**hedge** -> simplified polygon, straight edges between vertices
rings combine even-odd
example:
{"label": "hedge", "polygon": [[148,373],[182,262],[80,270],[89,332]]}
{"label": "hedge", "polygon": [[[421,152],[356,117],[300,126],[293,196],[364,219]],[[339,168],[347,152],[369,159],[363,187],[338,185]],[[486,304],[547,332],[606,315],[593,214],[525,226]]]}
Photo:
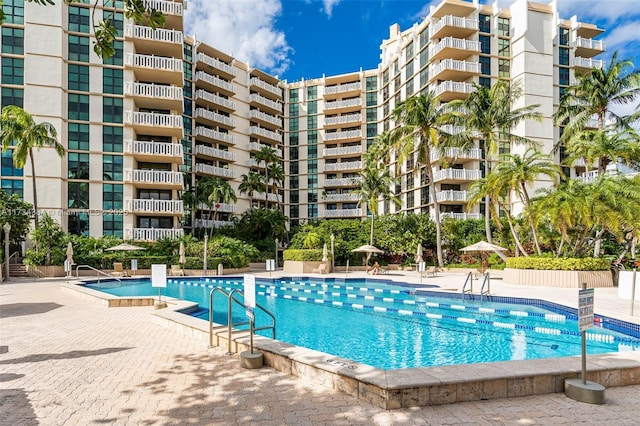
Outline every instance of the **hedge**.
{"label": "hedge", "polygon": [[530,257],[509,257],[506,262],[506,268],[521,269],[544,270],[590,271],[610,270],[610,260],[601,258],[552,258]]}
{"label": "hedge", "polygon": [[288,249],[283,252],[283,259],[286,261],[322,261],[323,255],[323,250],[317,249]]}

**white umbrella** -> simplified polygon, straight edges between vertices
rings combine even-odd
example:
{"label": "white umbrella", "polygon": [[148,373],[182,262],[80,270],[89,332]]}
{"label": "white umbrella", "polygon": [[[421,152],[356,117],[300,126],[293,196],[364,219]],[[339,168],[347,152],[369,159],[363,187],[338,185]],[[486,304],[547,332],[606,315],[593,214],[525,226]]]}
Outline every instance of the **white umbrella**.
{"label": "white umbrella", "polygon": [[352,250],[354,252],[379,253],[384,253],[384,251],[372,245],[364,245]]}
{"label": "white umbrella", "polygon": [[326,241],[324,244],[323,251],[323,255],[322,262],[327,262],[328,260],[328,249]]}
{"label": "white umbrella", "polygon": [[480,242],[470,245],[459,250],[467,252],[472,251],[505,251],[508,249],[484,241],[480,241]]}
{"label": "white umbrella", "polygon": [[146,250],[146,248],[134,245],[127,243],[123,243],[106,249],[104,250],[109,251],[129,251],[142,250]]}
{"label": "white umbrella", "polygon": [[181,240],[180,244],[179,253],[179,263],[181,264],[185,264],[186,262],[185,251],[185,247],[183,242]]}
{"label": "white umbrella", "polygon": [[68,244],[66,254],[66,261],[67,267],[66,272],[67,270],[67,277],[69,274],[72,270],[72,265],[74,264],[73,253],[73,246],[71,240]]}
{"label": "white umbrella", "polygon": [[416,257],[415,259],[417,264],[418,263],[425,261],[423,259],[423,249],[421,243],[419,243],[417,248]]}

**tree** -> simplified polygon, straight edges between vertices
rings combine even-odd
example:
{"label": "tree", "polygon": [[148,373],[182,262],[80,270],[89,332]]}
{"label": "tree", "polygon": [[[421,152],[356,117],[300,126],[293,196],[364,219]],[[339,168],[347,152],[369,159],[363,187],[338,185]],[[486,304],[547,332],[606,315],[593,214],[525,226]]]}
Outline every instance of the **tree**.
{"label": "tree", "polygon": [[449,135],[440,129],[449,122],[451,116],[439,105],[439,99],[429,90],[424,94],[410,97],[398,105],[393,112],[394,118],[399,126],[392,137],[395,142],[394,147],[398,154],[397,163],[398,167],[407,157],[416,155],[416,164],[425,168],[429,181],[429,189],[436,227],[436,240],[437,262],[440,267],[444,267],[444,261],[442,253],[442,241],[441,232],[440,209],[436,194],[436,190],[431,163],[431,152],[440,148],[442,140]]}
{"label": "tree", "polygon": [[[490,88],[474,83],[474,91],[464,100],[451,101],[449,104],[453,111],[458,111],[452,113],[459,125],[466,126],[466,131],[480,139],[485,156],[484,165],[484,176],[489,177],[493,158],[498,151],[500,142],[511,143],[532,143],[529,139],[512,133],[513,129],[522,122],[529,119],[540,120],[543,116],[535,110],[540,106],[536,104],[515,108],[516,101],[521,97],[523,92],[520,84],[514,82],[511,86],[506,80],[499,80]],[[485,205],[485,230],[488,243],[492,241],[490,222],[491,200],[488,194],[484,199]]]}
{"label": "tree", "polygon": [[285,179],[285,174],[284,170],[282,166],[279,162],[268,164],[267,168],[267,172],[271,183],[271,188],[273,193],[277,195],[278,193],[278,188],[281,187]]}
{"label": "tree", "polygon": [[260,150],[255,156],[256,161],[260,162],[264,161],[265,165],[264,164],[265,176],[264,181],[265,201],[265,205],[268,209],[269,203],[268,198],[270,181],[269,174],[269,166],[273,163],[279,162],[279,157],[278,157],[275,149],[270,146],[264,145]]}
{"label": "tree", "polygon": [[[103,59],[107,59],[113,56],[116,52],[113,44],[118,36],[118,29],[112,24],[116,11],[116,0],[109,0],[112,10],[105,16],[103,20],[96,20],[95,14],[98,9],[98,5],[103,3],[96,0],[93,6],[92,19],[95,36],[94,52]],[[124,0],[123,3],[126,18],[133,20],[135,23],[149,26],[154,29],[164,26],[165,22],[165,16],[159,11],[152,7],[153,3],[149,2],[145,5],[145,0]],[[27,1],[42,5],[55,5],[54,0],[25,0]],[[76,3],[85,5],[86,1],[79,0],[64,0],[67,5]],[[0,23],[4,22],[5,18],[4,12],[0,8]],[[108,8],[108,3],[104,2],[105,9]]]}
{"label": "tree", "polygon": [[567,141],[565,151],[567,154],[565,161],[567,165],[572,166],[579,159],[583,159],[588,172],[590,165],[597,164],[598,175],[602,175],[606,170],[607,165],[613,162],[622,161],[628,166],[632,165],[637,167],[640,162],[640,146],[638,134],[632,129],[617,131],[610,128],[605,129],[585,130],[575,136]]}
{"label": "tree", "polygon": [[253,209],[253,196],[255,192],[265,192],[265,186],[264,177],[260,174],[254,171],[249,171],[249,173],[241,175],[242,180],[238,188],[240,193],[244,193],[248,195],[250,199],[250,205]]}
{"label": "tree", "polygon": [[48,214],[44,214],[42,220],[42,227],[35,229],[32,233],[32,238],[36,245],[35,253],[44,250],[44,265],[50,265],[53,252],[54,253],[58,253],[58,258],[62,249],[65,245],[64,232],[59,224],[52,219]]}
{"label": "tree", "polygon": [[217,220],[219,212],[219,204],[227,204],[232,201],[237,201],[237,196],[228,181],[220,178],[214,178],[211,182],[210,190],[207,196],[208,205],[215,208],[214,223],[214,228],[216,219]]}
{"label": "tree", "polygon": [[13,148],[13,160],[15,168],[24,168],[28,157],[30,161],[32,172],[33,198],[33,202],[35,213],[35,228],[37,229],[39,224],[35,166],[33,154],[34,149],[40,149],[44,147],[52,147],[61,158],[65,153],[65,148],[57,141],[57,132],[54,126],[47,122],[36,124],[32,116],[23,109],[17,106],[10,105],[3,108],[0,118],[0,142],[2,146],[2,151],[7,151],[15,142],[16,144]]}
{"label": "tree", "polygon": [[[23,241],[28,233],[31,219],[33,219],[34,213],[33,206],[29,203],[22,201],[17,194],[10,195],[5,191],[0,189],[0,228],[6,223],[11,224],[11,229],[9,237],[10,241],[14,243],[19,243]],[[4,239],[4,232],[0,232],[0,233]]]}

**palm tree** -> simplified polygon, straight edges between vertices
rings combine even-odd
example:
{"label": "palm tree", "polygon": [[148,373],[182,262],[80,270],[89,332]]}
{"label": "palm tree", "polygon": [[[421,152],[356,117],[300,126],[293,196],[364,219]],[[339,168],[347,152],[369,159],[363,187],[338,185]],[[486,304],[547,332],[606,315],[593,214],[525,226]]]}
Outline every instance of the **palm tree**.
{"label": "palm tree", "polygon": [[11,105],[3,108],[0,118],[0,142],[2,146],[2,151],[9,149],[15,142],[16,144],[13,150],[13,160],[15,168],[24,168],[28,157],[31,165],[33,193],[33,204],[35,212],[35,228],[37,231],[39,225],[38,216],[38,208],[36,184],[36,176],[33,152],[34,148],[38,150],[44,147],[52,147],[61,158],[65,153],[65,147],[57,141],[57,132],[54,126],[47,122],[36,124],[31,114],[17,106]]}
{"label": "palm tree", "polygon": [[255,192],[264,192],[265,188],[264,177],[260,174],[254,171],[249,171],[249,174],[242,174],[242,181],[239,186],[239,192],[249,195],[251,208],[253,208],[253,196]]}
{"label": "palm tree", "polygon": [[404,159],[415,154],[417,165],[425,167],[429,180],[429,190],[433,207],[436,230],[436,247],[438,263],[440,267],[444,266],[442,251],[441,225],[439,204],[436,195],[436,191],[431,164],[431,153],[435,150],[439,150],[448,135],[440,129],[451,119],[449,113],[439,106],[439,99],[429,90],[425,94],[409,97],[398,105],[393,112],[394,118],[399,126],[391,137],[395,142],[394,146],[398,153],[397,165],[401,164]]}
{"label": "palm tree", "polygon": [[602,175],[606,170],[607,165],[613,162],[622,161],[627,165],[637,165],[640,161],[640,147],[638,134],[632,129],[627,129],[617,132],[612,129],[606,128],[605,129],[585,130],[581,132],[566,142],[566,151],[568,155],[565,161],[571,167],[577,159],[583,159],[587,168],[592,164],[597,163],[598,171],[598,175]]}
{"label": "palm tree", "polygon": [[267,172],[270,180],[272,192],[277,195],[278,193],[278,188],[281,187],[285,179],[285,174],[284,169],[280,163],[281,162],[275,162],[267,165]]}
{"label": "palm tree", "polygon": [[[553,163],[549,156],[545,155],[530,146],[521,157],[520,154],[508,155],[506,159],[497,165],[492,174],[495,174],[500,182],[508,188],[508,192],[515,191],[523,205],[525,212],[530,205],[530,197],[527,189],[527,185],[532,185],[539,175],[544,175],[550,178],[554,184],[557,184],[562,173],[560,167]],[[529,216],[529,221],[534,242],[538,256],[542,255],[533,219]]]}
{"label": "palm tree", "polygon": [[259,163],[263,161],[265,162],[265,180],[264,178],[265,185],[264,189],[265,193],[265,204],[268,209],[268,202],[269,176],[269,164],[275,163],[279,161],[279,157],[277,155],[277,151],[273,147],[264,145],[260,150],[255,156],[256,161]]}
{"label": "palm tree", "polygon": [[215,207],[214,222],[211,232],[215,226],[215,221],[217,220],[219,212],[219,204],[227,204],[232,201],[237,201],[237,197],[234,190],[231,186],[228,181],[220,178],[213,178],[210,191],[207,197],[208,202],[211,207]]}
{"label": "palm tree", "polygon": [[[452,112],[460,125],[466,126],[466,130],[481,140],[485,157],[484,164],[484,177],[489,175],[494,156],[498,151],[500,141],[520,143],[532,143],[529,139],[512,133],[513,129],[521,122],[528,119],[541,120],[543,115],[535,111],[540,105],[536,104],[518,108],[513,107],[517,100],[522,96],[523,92],[520,84],[514,82],[511,86],[506,80],[499,80],[490,88],[474,83],[474,91],[464,100],[453,101],[448,104],[453,108],[463,112]],[[487,195],[484,200],[485,204],[485,230],[488,243],[492,241],[490,225],[491,198]]]}

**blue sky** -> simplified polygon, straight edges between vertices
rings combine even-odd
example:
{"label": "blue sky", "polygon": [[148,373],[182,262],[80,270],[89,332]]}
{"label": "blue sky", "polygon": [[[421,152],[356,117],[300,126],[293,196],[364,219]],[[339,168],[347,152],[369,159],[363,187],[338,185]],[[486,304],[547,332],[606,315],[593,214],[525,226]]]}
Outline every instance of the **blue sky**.
{"label": "blue sky", "polygon": [[[376,68],[379,62],[381,41],[389,36],[389,26],[397,22],[403,31],[427,15],[431,4],[437,5],[441,0],[208,0],[189,0],[186,14],[185,32],[255,67],[292,82],[303,78],[308,79],[357,71],[361,68],[366,69]],[[599,38],[607,41],[607,53],[598,57],[607,61],[615,50],[621,51],[618,57],[632,59],[640,69],[639,31],[640,25],[640,0],[557,0],[560,17],[567,19],[576,14],[581,22],[595,23],[607,31]],[[498,0],[499,7],[507,7],[515,0]],[[482,4],[494,1],[481,0]],[[541,4],[551,0],[539,0]]]}

